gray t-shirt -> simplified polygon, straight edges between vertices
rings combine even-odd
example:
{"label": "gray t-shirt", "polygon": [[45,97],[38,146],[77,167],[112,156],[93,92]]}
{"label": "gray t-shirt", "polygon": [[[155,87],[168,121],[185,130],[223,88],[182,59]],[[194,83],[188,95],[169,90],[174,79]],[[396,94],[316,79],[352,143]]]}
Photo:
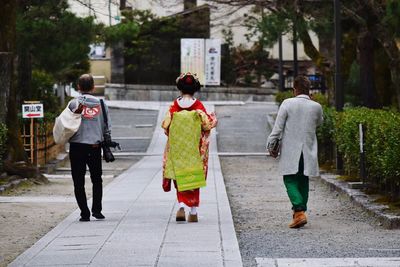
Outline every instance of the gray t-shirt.
{"label": "gray t-shirt", "polygon": [[[82,119],[81,124],[77,132],[70,138],[69,142],[72,143],[95,144],[100,144],[103,140],[103,134],[106,130],[103,114],[100,102],[100,100],[94,96],[87,94],[83,95],[92,103],[98,101],[98,105],[84,106],[81,117]],[[78,99],[72,99],[68,105],[71,110],[76,110],[77,103]],[[111,126],[110,119],[108,115],[108,107],[103,100],[106,112],[106,116],[108,116],[108,123],[109,131],[111,134]]]}

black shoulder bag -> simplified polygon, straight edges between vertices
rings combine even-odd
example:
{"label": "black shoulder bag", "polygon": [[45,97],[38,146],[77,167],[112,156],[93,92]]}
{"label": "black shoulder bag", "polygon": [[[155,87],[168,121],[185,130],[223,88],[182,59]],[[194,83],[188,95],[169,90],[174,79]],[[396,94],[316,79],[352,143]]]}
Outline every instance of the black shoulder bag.
{"label": "black shoulder bag", "polygon": [[111,162],[115,161],[115,158],[110,148],[112,147],[121,150],[119,143],[113,141],[109,132],[108,119],[108,115],[105,108],[103,100],[101,100],[100,99],[103,116],[105,126],[105,130],[103,133],[103,137],[104,141],[101,144],[103,151],[103,157],[106,162]]}
{"label": "black shoulder bag", "polygon": [[280,152],[281,144],[281,140],[279,139],[277,139],[267,145],[269,146],[267,147],[269,152],[272,157],[277,158]]}

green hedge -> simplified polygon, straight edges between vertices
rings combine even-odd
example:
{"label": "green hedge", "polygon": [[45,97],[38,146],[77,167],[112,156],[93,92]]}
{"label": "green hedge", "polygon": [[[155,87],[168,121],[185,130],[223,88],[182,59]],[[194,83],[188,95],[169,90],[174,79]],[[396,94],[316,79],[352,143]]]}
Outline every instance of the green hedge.
{"label": "green hedge", "polygon": [[7,128],[5,124],[1,123],[0,124],[0,171],[2,171],[3,165],[3,158],[5,154],[6,150],[7,134]]}
{"label": "green hedge", "polygon": [[392,188],[394,186],[398,187],[400,183],[400,113],[386,110],[375,110],[364,108],[354,108],[348,109],[337,115],[335,126],[335,140],[338,146],[339,151],[343,153],[344,157],[346,170],[352,174],[359,175],[359,122],[365,126],[365,140],[366,163],[369,182],[377,185],[382,188]]}
{"label": "green hedge", "polygon": [[325,166],[331,166],[335,157],[334,150],[335,127],[337,112],[333,108],[325,106],[321,106],[323,107],[324,119],[322,125],[317,128],[318,149],[319,155],[319,160],[321,164],[325,164]]}
{"label": "green hedge", "polygon": [[289,91],[285,91],[276,93],[275,96],[275,100],[278,104],[279,106],[285,99],[289,98],[294,97],[293,91],[291,90]]}

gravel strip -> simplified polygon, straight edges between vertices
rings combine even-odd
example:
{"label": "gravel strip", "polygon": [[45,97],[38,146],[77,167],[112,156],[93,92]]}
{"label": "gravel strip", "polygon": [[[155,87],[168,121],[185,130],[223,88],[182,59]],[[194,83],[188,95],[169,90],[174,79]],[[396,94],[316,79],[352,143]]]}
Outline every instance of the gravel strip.
{"label": "gravel strip", "polygon": [[[310,183],[309,222],[303,229],[294,230],[287,228],[292,214],[281,176],[277,172],[277,161],[263,156],[250,157],[221,157],[221,164],[232,209],[233,217],[243,260],[244,266],[256,266],[255,257],[268,258],[278,258],[365,257],[400,257],[400,230],[387,230],[382,228],[379,223],[361,209],[352,204],[346,197],[342,197],[336,192],[331,190],[316,178],[312,178]],[[217,114],[219,118],[218,135],[219,152],[231,151],[258,151],[263,150],[267,135],[266,114],[272,111],[267,107],[245,105],[241,107],[217,107]],[[231,133],[240,131],[241,135],[233,141]]]}

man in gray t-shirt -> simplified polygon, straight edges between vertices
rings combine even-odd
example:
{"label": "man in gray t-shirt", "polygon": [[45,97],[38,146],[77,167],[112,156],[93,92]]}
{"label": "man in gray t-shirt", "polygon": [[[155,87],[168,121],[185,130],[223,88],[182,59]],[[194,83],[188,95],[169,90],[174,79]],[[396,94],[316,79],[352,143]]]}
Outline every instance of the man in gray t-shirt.
{"label": "man in gray t-shirt", "polygon": [[71,164],[71,171],[74,184],[74,191],[77,202],[81,212],[81,216],[80,221],[90,221],[90,211],[87,205],[87,200],[84,186],[85,182],[86,166],[88,166],[93,187],[93,199],[91,212],[93,217],[97,219],[105,219],[104,215],[101,213],[102,209],[102,171],[101,144],[106,129],[104,121],[104,116],[108,116],[108,110],[105,104],[105,114],[102,110],[100,100],[91,94],[94,90],[94,82],[93,77],[89,74],[83,74],[78,81],[78,89],[82,95],[70,102],[68,107],[75,113],[81,114],[82,118],[81,124],[77,132],[69,139],[70,147],[69,156]]}

